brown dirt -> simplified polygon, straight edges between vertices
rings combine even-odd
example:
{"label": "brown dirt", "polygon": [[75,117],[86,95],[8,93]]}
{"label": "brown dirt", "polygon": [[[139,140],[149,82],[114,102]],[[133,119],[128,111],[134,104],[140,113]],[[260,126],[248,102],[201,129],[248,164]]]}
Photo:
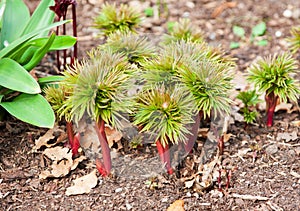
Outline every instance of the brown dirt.
{"label": "brown dirt", "polygon": [[[230,125],[228,131],[232,136],[225,144],[222,166],[223,172],[225,167],[232,172],[229,189],[225,187],[226,181],[222,179],[221,192],[218,187],[220,183],[214,180],[211,187],[201,191],[186,188],[182,181],[184,169],[188,171],[187,175],[191,176],[195,171],[195,167],[191,167],[191,162],[195,163],[200,156],[200,151],[197,150],[186,158],[179,169],[181,179],[175,175],[169,176],[162,173],[152,178],[132,178],[122,175],[105,178],[98,177],[98,185],[88,194],[73,196],[65,196],[66,188],[72,184],[72,180],[88,173],[95,168],[90,161],[85,161],[65,177],[60,178],[40,180],[38,175],[45,167],[45,160],[40,152],[36,153],[32,152],[35,140],[48,130],[30,126],[9,117],[0,123],[0,210],[166,210],[169,205],[178,199],[184,199],[184,210],[300,210],[299,202],[300,196],[300,134],[299,127],[294,125],[292,121],[299,121],[299,109],[292,112],[282,111],[276,112],[274,127],[266,128],[263,123],[251,125],[245,130],[243,124],[237,121]],[[198,0],[194,1],[172,0],[165,0],[168,10],[162,10],[162,17],[158,20],[147,19],[140,31],[157,35],[164,33],[167,21],[174,21],[183,16],[188,16],[196,26],[201,28],[208,43],[212,45],[221,45],[231,55],[237,59],[238,71],[242,72],[259,56],[264,56],[287,49],[285,38],[289,35],[289,30],[300,23],[300,2],[293,0],[278,1],[270,0],[261,1],[257,0],[248,0],[238,1],[235,7],[222,9],[223,1]],[[78,1],[78,29],[80,57],[86,56],[86,51],[102,42],[94,34],[98,32],[91,27],[93,18],[100,10],[102,1]],[[250,34],[252,26],[263,20],[267,23],[267,38],[269,42],[267,46],[259,46],[249,43],[244,43],[240,48],[233,50],[228,49],[230,42],[239,39],[232,34],[232,25],[237,24],[246,28],[246,33]],[[289,134],[296,133],[296,138],[280,138],[282,133]],[[290,10],[294,16],[288,17],[283,16],[285,10]],[[125,2],[142,7],[139,1],[124,1]],[[198,144],[200,150],[205,140],[199,137]],[[151,181],[152,189],[144,182]],[[275,37],[276,32],[281,31],[281,36]],[[212,17],[217,11],[221,11],[219,15]],[[155,5],[157,1],[152,0],[150,5]],[[265,116],[262,110],[262,121]],[[29,1],[30,5],[37,1]]]}

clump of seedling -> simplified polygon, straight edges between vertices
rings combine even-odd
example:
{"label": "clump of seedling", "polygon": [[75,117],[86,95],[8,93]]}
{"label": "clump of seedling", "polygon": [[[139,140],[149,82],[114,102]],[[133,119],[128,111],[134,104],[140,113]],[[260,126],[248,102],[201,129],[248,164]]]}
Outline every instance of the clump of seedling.
{"label": "clump of seedling", "polygon": [[289,46],[290,49],[293,54],[295,54],[300,48],[300,27],[293,27],[290,32],[291,33],[291,37],[288,38]]}
{"label": "clump of seedling", "polygon": [[296,60],[290,55],[286,53],[282,53],[284,54],[270,56],[266,58],[259,60],[250,67],[248,71],[249,73],[248,80],[253,83],[257,87],[259,91],[265,92],[265,97],[267,113],[267,121],[266,125],[270,128],[273,124],[273,118],[276,106],[280,102],[286,102],[289,100],[297,103],[297,99],[299,98],[300,88],[299,82],[294,78],[295,74],[299,72],[298,66]]}
{"label": "clump of seedling", "polygon": [[[232,30],[235,35],[242,41],[248,43],[250,40],[250,43],[254,43],[255,45],[262,46],[266,46],[268,43],[269,42],[265,39],[263,39],[262,36],[264,36],[267,29],[266,24],[265,22],[261,22],[253,27],[251,31],[251,33],[249,37],[246,37],[246,33],[244,28],[240,26],[236,25],[233,26]],[[241,44],[240,42],[231,42],[230,44],[230,48],[232,49],[239,48]],[[261,37],[260,39],[257,38]]]}
{"label": "clump of seedling", "polygon": [[105,3],[102,8],[102,10],[99,16],[95,18],[94,22],[95,26],[94,27],[101,30],[103,34],[107,36],[108,35],[117,31],[129,31],[136,32],[136,29],[141,21],[141,15],[132,8],[127,5],[123,4],[121,4],[119,8],[116,8],[116,5],[114,4]]}
{"label": "clump of seedling", "polygon": [[256,91],[257,90],[250,90],[246,91],[242,91],[237,95],[237,99],[240,99],[244,105],[244,107],[240,110],[242,111],[245,123],[245,128],[249,125],[247,124],[251,124],[256,121],[257,118],[259,114],[256,109],[256,105],[260,102],[259,97],[259,96]]}
{"label": "clump of seedling", "polygon": [[187,42],[194,42],[201,43],[204,41],[203,38],[203,33],[196,27],[194,27],[190,20],[185,18],[186,19],[181,19],[177,22],[174,22],[170,28],[169,26],[168,32],[169,30],[168,34],[165,35],[163,39],[164,39],[165,44],[175,41],[183,40]]}
{"label": "clump of seedling", "polygon": [[154,46],[150,43],[147,37],[140,36],[131,32],[127,32],[117,31],[116,32],[109,35],[105,44],[101,46],[101,48],[105,48],[109,47],[114,53],[124,53],[127,59],[130,64],[134,64],[139,67],[143,66],[143,63],[155,55],[155,50]]}
{"label": "clump of seedling", "polygon": [[190,133],[186,125],[193,123],[193,119],[192,117],[195,112],[195,105],[192,97],[186,89],[177,84],[173,87],[157,86],[144,90],[139,94],[136,100],[134,120],[134,123],[141,128],[141,132],[148,132],[154,137],[158,152],[160,156],[162,163],[166,165],[167,172],[172,175],[173,170],[171,165],[169,147],[170,144],[177,144],[181,142],[185,142],[189,133]]}
{"label": "clump of seedling", "polygon": [[122,125],[121,120],[126,120],[123,114],[130,113],[131,103],[130,97],[126,95],[130,85],[129,83],[131,71],[124,55],[119,53],[113,53],[111,49],[107,48],[105,50],[101,49],[93,50],[89,53],[89,58],[80,63],[78,62],[74,67],[70,67],[64,72],[65,78],[61,83],[71,92],[67,93],[67,98],[64,102],[63,108],[69,110],[73,121],[77,122],[82,118],[85,113],[95,120],[95,127],[101,146],[103,158],[103,164],[98,159],[96,163],[99,171],[104,176],[108,175],[111,170],[111,161],[110,152],[105,131],[105,123],[116,129],[120,129]]}

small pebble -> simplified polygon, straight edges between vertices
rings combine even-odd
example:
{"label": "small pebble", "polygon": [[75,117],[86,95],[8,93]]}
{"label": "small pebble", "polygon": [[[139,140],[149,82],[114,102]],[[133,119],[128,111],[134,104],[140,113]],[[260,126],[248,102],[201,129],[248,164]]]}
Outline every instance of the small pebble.
{"label": "small pebble", "polygon": [[189,18],[190,14],[189,12],[184,12],[182,15],[183,18]]}
{"label": "small pebble", "polygon": [[131,210],[133,207],[133,206],[127,203],[126,204],[126,208],[127,210]]}
{"label": "small pebble", "polygon": [[283,12],[283,16],[287,18],[291,18],[293,14],[291,10],[287,9]]}
{"label": "small pebble", "polygon": [[278,152],[278,148],[277,145],[273,144],[271,145],[269,145],[266,149],[266,153],[271,155],[277,153]]}
{"label": "small pebble", "polygon": [[280,31],[276,31],[275,34],[276,37],[281,37],[282,36],[282,32]]}
{"label": "small pebble", "polygon": [[121,192],[122,190],[122,188],[118,188],[114,191],[117,193]]}
{"label": "small pebble", "polygon": [[195,3],[191,1],[188,1],[187,0],[186,5],[188,8],[193,9],[195,7]]}

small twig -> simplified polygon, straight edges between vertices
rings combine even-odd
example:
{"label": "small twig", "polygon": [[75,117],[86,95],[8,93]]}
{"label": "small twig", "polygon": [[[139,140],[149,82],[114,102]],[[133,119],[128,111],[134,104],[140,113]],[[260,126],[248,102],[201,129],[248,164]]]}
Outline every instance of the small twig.
{"label": "small twig", "polygon": [[256,200],[265,201],[270,199],[267,197],[260,196],[246,195],[242,195],[233,193],[232,196],[232,197],[239,198],[246,200]]}

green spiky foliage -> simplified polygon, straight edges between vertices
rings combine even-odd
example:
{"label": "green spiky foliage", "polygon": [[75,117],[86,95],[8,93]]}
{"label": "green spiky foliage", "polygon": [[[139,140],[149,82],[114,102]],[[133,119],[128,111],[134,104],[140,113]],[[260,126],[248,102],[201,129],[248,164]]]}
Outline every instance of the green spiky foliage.
{"label": "green spiky foliage", "polygon": [[256,119],[258,115],[258,113],[255,108],[256,105],[260,102],[259,97],[259,96],[256,91],[257,90],[249,90],[247,91],[242,91],[237,95],[237,99],[239,99],[243,102],[244,106],[242,109],[243,114],[246,125],[246,126],[251,123],[253,123]]}
{"label": "green spiky foliage", "polygon": [[116,4],[115,3],[113,4],[105,3],[102,8],[100,15],[94,19],[95,28],[99,29],[102,31],[104,35],[108,35],[117,31],[131,31],[135,32],[138,26],[141,21],[141,15],[132,8],[127,5],[121,4],[119,8],[116,8]]}
{"label": "green spiky foliage", "polygon": [[107,176],[111,170],[111,164],[110,149],[108,145],[107,138],[105,131],[105,123],[119,130],[122,127],[121,120],[126,120],[125,114],[131,112],[132,103],[130,99],[126,94],[131,83],[129,83],[131,76],[129,66],[124,54],[115,53],[109,48],[93,50],[89,53],[89,58],[80,63],[78,63],[73,67],[68,68],[64,73],[65,79],[62,83],[72,91],[65,102],[65,109],[71,109],[72,119],[77,123],[82,117],[86,113],[96,121],[95,127],[100,142],[103,158],[103,165],[98,159],[96,163],[99,171],[103,176]]}
{"label": "green spiky foliage", "polygon": [[194,102],[192,97],[187,90],[177,85],[173,88],[167,88],[163,86],[154,86],[153,88],[142,91],[138,96],[136,105],[135,106],[134,124],[142,127],[141,132],[148,131],[155,136],[155,140],[160,140],[160,141],[164,147],[170,143],[178,144],[177,143],[186,141],[186,136],[190,133],[187,128],[186,125],[193,122],[192,116],[196,111]]}
{"label": "green spiky foliage", "polygon": [[147,61],[144,65],[144,69],[147,70],[143,72],[142,77],[146,82],[145,86],[161,85],[162,84],[167,87],[179,83],[178,72],[180,68],[188,68],[190,64],[190,61],[199,60],[206,57],[205,52],[206,51],[202,51],[202,46],[194,43],[188,43],[184,41],[179,41],[177,42],[173,42],[167,45],[162,45],[160,49],[159,54],[154,58]]}
{"label": "green spiky foliage", "polygon": [[231,101],[229,97],[229,91],[231,90],[232,86],[231,82],[232,78],[232,70],[231,65],[226,65],[226,63],[217,63],[213,61],[207,60],[200,61],[195,61],[193,65],[190,65],[190,68],[184,68],[180,69],[179,76],[181,81],[185,84],[192,94],[195,100],[198,109],[203,115],[205,119],[207,115],[209,118],[212,111],[216,114],[224,112],[228,113],[230,109],[230,105]]}
{"label": "green spiky foliage", "polygon": [[117,31],[117,32],[110,34],[106,42],[102,47],[109,47],[114,52],[121,53],[125,54],[125,55],[129,62],[138,65],[139,67],[143,66],[143,63],[155,55],[155,50],[156,50],[146,37],[143,37],[139,35],[135,34],[131,32],[127,32]]}
{"label": "green spiky foliage", "polygon": [[121,113],[128,113],[130,101],[128,97],[125,93],[128,88],[129,84],[127,84],[130,78],[130,72],[128,64],[123,54],[117,53],[113,53],[111,49],[108,48],[104,50],[96,49],[98,50],[92,50],[89,54],[89,59],[84,61],[76,66],[75,68],[69,68],[65,74],[66,78],[64,82],[66,86],[71,88],[72,92],[67,101],[66,104],[72,108],[71,111],[73,119],[76,123],[81,119],[85,112],[97,121],[101,119],[113,127],[120,128],[120,119],[122,119]]}
{"label": "green spiky foliage", "polygon": [[169,34],[167,34],[163,37],[164,43],[168,44],[175,41],[183,40],[187,42],[201,43],[204,41],[203,38],[203,34],[200,29],[196,27],[191,23],[190,19],[184,18],[185,19],[181,19],[177,22],[175,22],[175,23]]}
{"label": "green spiky foliage", "polygon": [[290,32],[291,34],[291,36],[287,39],[289,43],[289,48],[294,55],[300,48],[300,27],[293,27]]}
{"label": "green spiky foliage", "polygon": [[69,92],[70,94],[70,89],[69,91],[65,90],[68,89],[62,85],[64,84],[59,84],[55,86],[48,86],[44,89],[45,97],[52,107],[53,110],[59,120],[65,119],[67,121],[71,121],[71,109],[67,110],[63,108],[65,108],[65,101],[67,100],[67,96]]}
{"label": "green spiky foliage", "polygon": [[276,106],[279,101],[283,102],[287,102],[288,99],[292,101],[297,103],[297,99],[299,98],[300,89],[299,82],[294,78],[294,74],[299,73],[297,62],[292,56],[287,53],[283,53],[279,55],[276,54],[263,59],[259,60],[250,67],[248,71],[249,73],[248,80],[253,83],[259,90],[266,93],[265,98],[267,106],[267,126],[269,127],[273,125],[273,117]]}

